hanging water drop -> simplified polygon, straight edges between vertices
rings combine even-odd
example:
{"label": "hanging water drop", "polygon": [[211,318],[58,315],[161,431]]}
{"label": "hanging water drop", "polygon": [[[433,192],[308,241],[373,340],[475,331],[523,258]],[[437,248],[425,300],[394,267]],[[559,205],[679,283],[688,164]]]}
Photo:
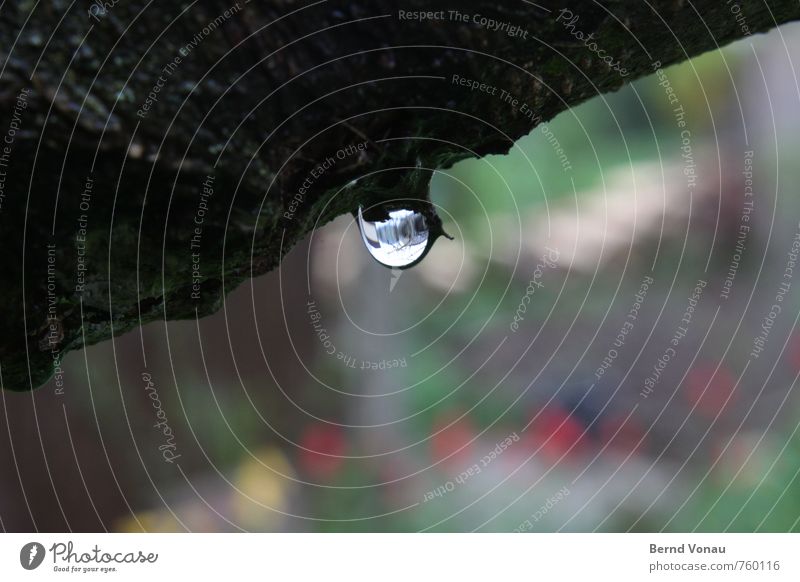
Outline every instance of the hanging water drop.
{"label": "hanging water drop", "polygon": [[430,204],[416,203],[400,204],[384,203],[366,211],[359,205],[357,219],[362,239],[370,255],[384,266],[394,269],[402,269],[410,267],[420,262],[430,249],[436,238],[441,235],[446,235],[441,228],[441,222]]}

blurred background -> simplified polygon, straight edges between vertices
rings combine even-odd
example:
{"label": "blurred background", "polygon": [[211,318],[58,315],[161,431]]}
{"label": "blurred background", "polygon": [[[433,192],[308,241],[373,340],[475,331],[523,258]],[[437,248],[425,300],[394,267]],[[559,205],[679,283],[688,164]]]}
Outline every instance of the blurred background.
{"label": "blurred background", "polygon": [[404,272],[385,269],[368,257],[351,216],[342,216],[291,251],[279,270],[239,287],[212,318],[148,326],[65,358],[65,396],[55,399],[53,382],[32,393],[0,394],[0,525],[7,531],[800,531],[800,443],[796,383],[800,372],[799,283],[795,265],[800,216],[800,92],[794,66],[800,57],[800,26],[793,24],[668,69],[562,114],[517,143],[508,155],[474,159],[435,174],[431,196],[453,241],[440,240],[420,266]]}

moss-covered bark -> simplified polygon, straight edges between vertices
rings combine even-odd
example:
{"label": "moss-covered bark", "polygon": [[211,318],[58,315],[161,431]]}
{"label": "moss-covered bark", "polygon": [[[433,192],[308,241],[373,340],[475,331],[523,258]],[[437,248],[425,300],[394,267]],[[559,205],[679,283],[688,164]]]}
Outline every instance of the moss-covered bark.
{"label": "moss-covered bark", "polygon": [[[474,2],[452,4],[414,0],[355,2],[240,1],[158,2],[84,2],[6,3],[0,12],[3,70],[0,79],[0,171],[0,240],[3,252],[0,357],[3,387],[16,390],[35,388],[52,376],[63,353],[153,320],[184,318],[217,310],[225,294],[246,279],[272,269],[301,237],[338,215],[386,197],[426,197],[430,168],[444,168],[467,156],[504,152],[538,123],[579,102],[662,67],[800,16],[797,1],[740,2],[740,13],[717,1],[571,2],[568,15],[556,2]],[[418,10],[441,12],[421,21],[408,14]],[[487,84],[473,91],[458,78]],[[609,66],[598,57],[605,54],[620,61]]]}

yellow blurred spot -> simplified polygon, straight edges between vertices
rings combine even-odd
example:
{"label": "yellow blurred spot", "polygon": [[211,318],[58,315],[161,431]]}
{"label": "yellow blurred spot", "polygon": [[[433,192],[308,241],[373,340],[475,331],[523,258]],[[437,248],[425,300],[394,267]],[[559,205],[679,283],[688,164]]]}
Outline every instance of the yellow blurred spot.
{"label": "yellow blurred spot", "polygon": [[134,516],[127,517],[117,522],[115,530],[122,533],[135,533],[150,532],[161,533],[180,532],[184,530],[173,516],[167,512],[159,511],[143,511]]}
{"label": "yellow blurred spot", "polygon": [[283,517],[279,512],[286,510],[288,491],[293,473],[291,466],[287,459],[276,447],[266,447],[254,453],[254,457],[247,457],[237,470],[234,483],[239,492],[231,491],[231,503],[234,517],[240,527],[256,530],[270,529]]}

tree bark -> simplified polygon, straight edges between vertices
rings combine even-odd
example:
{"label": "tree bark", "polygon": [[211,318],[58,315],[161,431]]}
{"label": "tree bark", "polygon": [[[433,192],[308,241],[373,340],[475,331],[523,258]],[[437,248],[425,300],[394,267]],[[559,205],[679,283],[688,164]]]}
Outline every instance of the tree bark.
{"label": "tree bark", "polygon": [[431,170],[448,167],[464,158],[507,152],[514,141],[567,108],[655,70],[800,17],[797,1],[742,2],[740,6],[718,1],[572,2],[568,10],[551,1],[472,1],[466,5],[425,1],[316,2],[223,0],[149,4],[124,0],[80,4],[56,1],[6,3],[0,13],[2,40],[0,180],[0,238],[4,255],[0,378],[5,389],[33,389],[57,374],[63,354],[153,321],[203,316],[219,308],[226,293],[248,278],[270,271],[306,233],[361,205],[398,197],[426,198]]}

